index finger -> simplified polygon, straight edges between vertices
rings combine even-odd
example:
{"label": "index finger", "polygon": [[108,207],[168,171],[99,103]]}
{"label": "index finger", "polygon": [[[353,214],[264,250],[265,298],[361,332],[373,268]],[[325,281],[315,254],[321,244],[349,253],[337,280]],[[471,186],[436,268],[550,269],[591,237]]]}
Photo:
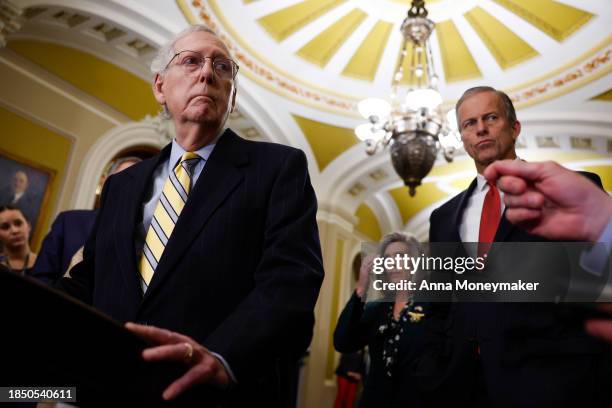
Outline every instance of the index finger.
{"label": "index finger", "polygon": [[153,343],[160,344],[165,344],[183,342],[191,339],[180,334],[165,329],[152,326],[138,324],[130,322],[125,323],[126,328],[140,337]]}
{"label": "index finger", "polygon": [[502,160],[500,161],[495,161],[486,168],[483,174],[489,181],[496,182],[501,177],[506,175],[519,177],[526,180],[533,181],[540,179],[542,175],[542,167],[543,163],[531,163],[518,160]]}

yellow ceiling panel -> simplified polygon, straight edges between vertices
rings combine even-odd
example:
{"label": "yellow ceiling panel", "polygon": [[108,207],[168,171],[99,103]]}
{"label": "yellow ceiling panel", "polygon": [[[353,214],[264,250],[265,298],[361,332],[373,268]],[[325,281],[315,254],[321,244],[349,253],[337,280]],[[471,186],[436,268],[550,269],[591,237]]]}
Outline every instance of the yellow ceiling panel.
{"label": "yellow ceiling panel", "polygon": [[326,65],[336,52],[355,30],[366,18],[367,14],[359,9],[354,9],[318,35],[313,39],[302,47],[297,53],[301,57],[321,67]]}
{"label": "yellow ceiling panel", "polygon": [[481,38],[502,69],[506,69],[525,61],[538,55],[537,51],[521,38],[506,26],[486,11],[479,7],[475,7],[464,15]]}
{"label": "yellow ceiling panel", "polygon": [[443,163],[437,164],[433,167],[428,176],[442,176],[453,175],[460,172],[467,171],[475,171],[474,161],[466,154],[461,156],[456,157],[452,162],[448,163]]}
{"label": "yellow ceiling panel", "polygon": [[440,48],[445,78],[446,82],[448,83],[483,77],[474,58],[454,23],[450,20],[445,20],[436,24],[436,31]]}
{"label": "yellow ceiling panel", "polygon": [[493,0],[497,3],[516,14],[558,41],[562,41],[569,36],[592,18],[593,14],[577,8],[551,0]]}
{"label": "yellow ceiling panel", "polygon": [[379,222],[376,216],[370,207],[367,204],[363,203],[356,209],[355,215],[358,219],[358,223],[354,228],[373,241],[379,241],[382,236],[382,234]]}
{"label": "yellow ceiling panel", "polygon": [[282,41],[295,32],[324,14],[341,4],[346,2],[346,0],[306,0],[263,17],[258,20],[261,24],[276,41]]}
{"label": "yellow ceiling panel", "polygon": [[585,166],[581,168],[585,171],[589,171],[596,174],[601,178],[601,182],[604,186],[604,190],[608,191],[612,191],[612,166]]}
{"label": "yellow ceiling panel", "polygon": [[612,89],[610,89],[590,99],[593,100],[609,102],[612,102]]}
{"label": "yellow ceiling panel", "polygon": [[320,170],[323,171],[328,164],[345,151],[359,142],[351,129],[335,126],[304,118],[296,115],[292,115],[294,119],[302,131],[308,142],[312,150]]}
{"label": "yellow ceiling panel", "polygon": [[12,50],[42,67],[85,92],[93,96],[134,120],[139,120],[148,115],[156,115],[160,109],[153,96],[151,84],[124,70],[112,64],[87,53],[71,48],[49,43],[25,40],[26,41],[9,41],[8,47]]}
{"label": "yellow ceiling panel", "polygon": [[449,183],[451,187],[452,187],[458,190],[458,191],[462,191],[468,188],[470,184],[473,180],[474,179],[473,175],[468,177],[456,179]]}
{"label": "yellow ceiling panel", "polygon": [[595,173],[599,175],[602,181],[605,190],[612,193],[612,166],[601,165],[599,166],[586,166],[582,167],[583,170]]}
{"label": "yellow ceiling panel", "polygon": [[[411,6],[413,0],[392,0],[393,2],[401,4],[408,6]],[[427,0],[426,3],[426,5],[428,5],[442,1],[443,0]]]}
{"label": "yellow ceiling panel", "polygon": [[402,218],[403,223],[406,224],[411,218],[424,209],[448,196],[448,194],[438,188],[435,183],[426,183],[416,188],[417,192],[414,197],[410,197],[408,191],[407,187],[404,186],[389,190],[388,192],[395,202]]}
{"label": "yellow ceiling panel", "polygon": [[373,81],[377,71],[385,48],[393,26],[391,23],[379,20],[354,54],[351,59],[342,72],[343,75],[350,76],[355,78],[369,81]]}

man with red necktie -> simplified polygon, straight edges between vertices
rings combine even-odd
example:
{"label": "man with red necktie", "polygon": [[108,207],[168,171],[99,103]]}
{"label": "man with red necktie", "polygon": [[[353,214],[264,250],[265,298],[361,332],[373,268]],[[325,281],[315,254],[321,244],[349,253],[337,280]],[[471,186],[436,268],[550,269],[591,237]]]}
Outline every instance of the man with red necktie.
{"label": "man with red necktie", "polygon": [[[542,303],[464,303],[440,306],[438,333],[442,332],[436,347],[432,347],[428,365],[435,359],[437,367],[428,386],[438,392],[432,393],[433,405],[447,403],[457,407],[518,407],[531,406],[546,407],[597,406],[600,397],[597,386],[603,382],[599,365],[604,347],[588,336],[580,323],[568,322],[558,318],[559,306]],[[514,147],[521,130],[512,101],[506,94],[491,87],[482,86],[468,89],[456,104],[457,120],[465,150],[474,162],[478,174],[468,188],[434,211],[430,219],[430,242],[452,242],[473,243],[457,250],[465,256],[486,256],[493,242],[540,242],[546,240],[531,234],[507,221],[504,216],[503,193],[483,176],[485,168],[496,160],[519,160]],[[591,172],[582,174],[602,186],[599,177]]]}

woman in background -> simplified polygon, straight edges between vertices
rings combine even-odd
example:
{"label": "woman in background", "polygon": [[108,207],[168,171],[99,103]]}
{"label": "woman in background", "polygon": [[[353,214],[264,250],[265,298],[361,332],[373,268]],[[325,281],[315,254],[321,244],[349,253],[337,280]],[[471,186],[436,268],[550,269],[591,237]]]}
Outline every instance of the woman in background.
{"label": "woman in background", "polygon": [[[369,349],[370,367],[364,382],[364,388],[359,404],[359,408],[412,407],[423,406],[413,376],[415,362],[423,350],[424,346],[422,321],[426,313],[426,304],[416,302],[409,291],[397,291],[392,299],[364,303],[374,256],[363,259],[356,290],[340,315],[334,335],[334,344],[337,351],[344,353],[350,353],[360,350],[367,345]],[[402,233],[392,233],[383,237],[377,256],[393,258],[398,255],[420,256],[421,247],[415,238]],[[390,282],[398,282],[403,279],[411,280],[416,276],[408,271],[391,268],[384,271],[383,280]]]}
{"label": "woman in background", "polygon": [[29,243],[31,228],[30,224],[20,209],[11,205],[4,205],[0,207],[0,241],[4,249],[3,253],[0,256],[0,264],[5,269],[17,274],[24,275],[26,271],[32,268],[36,259],[36,254],[31,251]]}

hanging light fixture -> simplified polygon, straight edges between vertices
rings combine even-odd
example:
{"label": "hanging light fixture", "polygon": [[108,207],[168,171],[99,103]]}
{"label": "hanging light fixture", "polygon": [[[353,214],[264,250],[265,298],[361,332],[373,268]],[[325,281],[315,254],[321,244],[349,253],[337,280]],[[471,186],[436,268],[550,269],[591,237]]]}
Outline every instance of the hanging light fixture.
{"label": "hanging light fixture", "polygon": [[[441,109],[442,99],[437,87],[438,77],[435,71],[430,45],[428,40],[434,28],[434,22],[427,18],[428,12],[425,7],[424,0],[413,0],[407,16],[401,26],[403,41],[399,63],[393,76],[392,85],[391,102],[378,98],[368,98],[358,103],[358,110],[369,122],[356,127],[355,132],[358,138],[366,143],[366,151],[370,156],[389,145],[393,167],[408,188],[411,196],[415,195],[417,187],[432,168],[440,148],[448,162],[452,161],[454,154],[461,145],[454,116],[454,109],[445,115]],[[404,60],[410,58],[409,72],[404,72]],[[406,77],[409,87],[399,86]]]}

